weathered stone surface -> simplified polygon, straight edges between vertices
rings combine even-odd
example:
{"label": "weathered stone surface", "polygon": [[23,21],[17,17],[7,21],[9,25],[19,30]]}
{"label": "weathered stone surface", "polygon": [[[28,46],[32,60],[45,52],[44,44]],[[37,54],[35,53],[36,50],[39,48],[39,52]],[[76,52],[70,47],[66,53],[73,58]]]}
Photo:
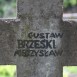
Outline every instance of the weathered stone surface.
{"label": "weathered stone surface", "polygon": [[[63,25],[63,23],[61,19],[62,17],[61,18],[62,14],[62,1],[58,0],[38,0],[40,1],[36,0],[21,0],[23,1],[18,1],[18,16],[21,20],[21,25],[20,23],[21,29],[21,35],[20,35],[21,37],[19,38],[27,39],[26,36],[26,34],[29,34],[27,33],[31,31],[42,32],[47,32],[44,30],[47,30],[53,32],[53,31],[56,32],[61,32],[66,29],[61,30]],[[48,56],[50,57],[31,57],[25,58],[21,57],[17,57],[18,65],[18,77],[62,77],[62,61],[61,63],[62,56],[60,57]],[[62,39],[58,39],[58,41],[57,40],[56,38],[57,43],[59,41],[59,43],[57,44],[59,44],[63,41]],[[62,47],[60,44],[57,49],[60,49]],[[63,59],[65,60],[64,57]]]}
{"label": "weathered stone surface", "polygon": [[[62,77],[62,69],[63,65],[76,65],[77,63],[77,58],[76,60],[77,52],[77,38],[76,40],[77,34],[77,27],[76,22],[63,22],[62,19],[62,0],[18,0],[18,16],[20,20],[20,23],[18,19],[14,20],[0,20],[0,64],[17,64],[17,73],[18,77]],[[28,57],[18,56],[14,56],[14,53],[17,47],[17,39],[23,39],[28,40],[27,34],[31,31],[40,32],[59,32],[64,34],[63,37],[64,38],[59,38],[57,39],[55,38],[57,45],[57,50],[62,49],[63,49],[63,54],[60,56],[55,56],[57,57],[52,56],[46,57]]]}
{"label": "weathered stone surface", "polygon": [[1,21],[0,22],[0,64],[15,64],[14,60],[14,56],[13,56],[15,51],[16,43],[17,32],[19,28],[18,24],[20,23],[17,21],[18,22],[6,20],[4,21],[5,20]]}

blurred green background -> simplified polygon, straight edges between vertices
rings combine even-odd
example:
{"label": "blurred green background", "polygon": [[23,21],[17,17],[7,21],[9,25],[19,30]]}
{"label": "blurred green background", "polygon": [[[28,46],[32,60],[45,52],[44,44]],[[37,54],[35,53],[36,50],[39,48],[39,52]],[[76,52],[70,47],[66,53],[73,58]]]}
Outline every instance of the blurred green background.
{"label": "blurred green background", "polygon": [[64,12],[75,12],[76,14],[77,10],[77,0],[64,0],[63,3],[64,8]]}
{"label": "blurred green background", "polygon": [[64,66],[63,69],[63,77],[77,77],[77,66]]}
{"label": "blurred green background", "polygon": [[63,5],[64,3],[64,8],[73,7],[73,6],[77,6],[77,0],[64,0]]}
{"label": "blurred green background", "polygon": [[0,65],[0,77],[16,77],[16,66],[14,65]]}
{"label": "blurred green background", "polygon": [[17,9],[16,10],[17,3],[16,5],[16,0],[0,0],[0,18],[15,18],[16,17],[16,13]]}

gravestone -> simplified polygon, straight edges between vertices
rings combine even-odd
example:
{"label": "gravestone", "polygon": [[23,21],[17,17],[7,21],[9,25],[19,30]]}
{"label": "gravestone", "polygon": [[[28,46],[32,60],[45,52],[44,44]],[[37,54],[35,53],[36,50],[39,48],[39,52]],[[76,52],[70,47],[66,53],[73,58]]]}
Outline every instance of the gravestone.
{"label": "gravestone", "polygon": [[76,54],[77,46],[77,38],[76,40],[77,34],[77,29],[76,22],[63,22],[62,20],[62,16],[63,10],[62,12],[63,1],[61,0],[18,0],[17,4],[18,10],[18,19],[13,20],[13,19],[4,20],[0,20],[0,64],[5,64],[3,65],[10,64],[16,64],[17,66],[17,76],[20,77],[62,77],[63,67],[63,66],[68,65],[76,65],[77,63],[77,58],[76,60],[77,52]]}

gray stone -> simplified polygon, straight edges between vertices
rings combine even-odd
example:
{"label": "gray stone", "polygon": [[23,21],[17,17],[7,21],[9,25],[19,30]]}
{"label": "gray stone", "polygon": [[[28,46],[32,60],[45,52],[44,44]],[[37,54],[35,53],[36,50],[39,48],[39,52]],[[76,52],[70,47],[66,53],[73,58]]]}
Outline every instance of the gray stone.
{"label": "gray stone", "polygon": [[[62,19],[62,12],[63,14],[62,7],[62,0],[18,0],[18,18],[20,19],[12,20],[0,20],[0,56],[0,64],[16,64],[17,66],[17,76],[20,77],[62,77],[62,73],[63,69],[62,69],[64,65],[76,65],[77,63],[77,58],[76,60],[77,52],[76,54],[77,48],[77,38],[76,40],[77,34],[77,27],[76,22],[63,22]],[[14,56],[15,51],[17,47],[17,39],[23,39],[27,40],[28,39],[26,35],[31,31],[39,32],[43,32],[47,31],[64,33],[64,34],[63,38],[55,39],[57,42],[57,50],[62,49],[63,49],[63,54],[60,56],[55,56],[57,57],[52,56],[46,57],[28,57],[18,56]]]}

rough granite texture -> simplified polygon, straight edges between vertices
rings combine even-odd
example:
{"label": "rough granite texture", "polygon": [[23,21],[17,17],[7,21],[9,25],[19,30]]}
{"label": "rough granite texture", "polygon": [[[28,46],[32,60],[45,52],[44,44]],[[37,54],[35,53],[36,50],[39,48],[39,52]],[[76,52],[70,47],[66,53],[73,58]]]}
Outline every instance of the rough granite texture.
{"label": "rough granite texture", "polygon": [[[77,65],[77,32],[77,23],[75,22],[63,22],[62,19],[62,7],[63,1],[61,0],[18,0],[18,19],[12,20],[0,20],[0,64],[16,64],[17,66],[17,76],[20,77],[62,77],[63,66],[68,65]],[[63,52],[62,56],[56,57],[52,56],[46,57],[29,57],[25,58],[25,57],[14,56],[15,49],[17,48],[17,39],[27,39],[26,34],[31,31],[45,32],[45,28],[47,30],[52,30],[50,31],[60,32],[64,33],[64,35],[62,39],[58,39],[59,43],[58,45],[58,49],[62,48],[64,52]]]}

